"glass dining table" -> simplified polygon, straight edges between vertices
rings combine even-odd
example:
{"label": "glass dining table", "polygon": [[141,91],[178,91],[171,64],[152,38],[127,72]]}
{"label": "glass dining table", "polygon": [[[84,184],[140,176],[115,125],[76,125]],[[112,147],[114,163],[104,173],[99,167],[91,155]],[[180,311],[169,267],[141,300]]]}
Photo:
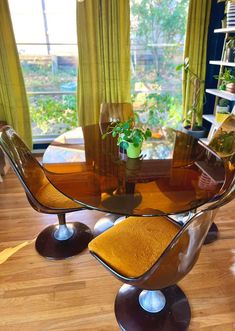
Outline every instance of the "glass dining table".
{"label": "glass dining table", "polygon": [[134,159],[128,158],[124,151],[120,149],[115,138],[110,135],[103,139],[99,124],[95,124],[77,128],[59,136],[46,150],[43,157],[43,166],[45,167],[47,176],[51,183],[63,194],[87,208],[126,216],[153,216],[183,214],[202,208],[206,208],[206,204],[213,202],[222,195],[226,187],[227,173],[223,160],[204,143],[182,132],[168,128],[164,128],[153,133],[152,137],[143,143],[142,152],[139,158]]}

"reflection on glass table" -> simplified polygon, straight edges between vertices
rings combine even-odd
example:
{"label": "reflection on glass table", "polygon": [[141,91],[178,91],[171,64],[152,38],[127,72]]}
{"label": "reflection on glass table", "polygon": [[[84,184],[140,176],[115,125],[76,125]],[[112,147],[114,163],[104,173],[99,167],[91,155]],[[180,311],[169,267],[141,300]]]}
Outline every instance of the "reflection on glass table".
{"label": "reflection on glass table", "polygon": [[[120,152],[115,139],[110,136],[103,140],[100,133],[99,124],[78,128],[80,144],[73,140],[62,142],[57,141],[50,146],[46,152],[43,159],[44,166],[49,170],[47,175],[52,184],[65,195],[89,208],[122,215],[170,215],[187,212],[203,206],[223,194],[223,186],[227,177],[223,161],[213,152],[194,138],[183,133],[169,129],[160,138],[157,134],[144,144],[141,157],[137,159],[130,159]],[[197,165],[208,164],[216,179],[218,171],[220,175],[219,180],[215,180],[215,184],[208,189],[201,185],[201,176],[206,171]],[[77,152],[77,158],[63,159],[63,149],[66,154],[68,150]],[[87,180],[90,176],[94,179],[87,184]],[[49,173],[56,170],[57,174]],[[61,151],[58,153],[58,146]]]}

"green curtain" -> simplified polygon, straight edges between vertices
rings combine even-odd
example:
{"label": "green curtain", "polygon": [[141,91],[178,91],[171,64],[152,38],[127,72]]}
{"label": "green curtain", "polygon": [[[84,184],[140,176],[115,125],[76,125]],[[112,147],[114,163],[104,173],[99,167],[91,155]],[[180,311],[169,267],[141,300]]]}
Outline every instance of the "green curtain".
{"label": "green curtain", "polygon": [[24,82],[21,69],[17,50],[11,20],[10,13],[7,0],[1,0],[0,3],[0,120],[5,121],[12,126],[30,148],[32,144],[31,128],[28,104]]}
{"label": "green curtain", "polygon": [[[189,58],[189,63],[191,71],[194,72],[203,82],[205,79],[206,70],[207,48],[208,30],[210,17],[211,7],[211,0],[189,0],[189,7],[187,25],[186,38],[185,45],[184,58]],[[183,83],[183,108],[184,118],[187,118],[187,114],[188,110],[192,107],[193,97],[193,86],[189,79],[189,75],[184,74]],[[204,95],[205,91],[203,85],[200,92],[198,107],[198,117],[197,115],[198,124],[201,125],[202,121],[203,106],[204,100]]]}
{"label": "green curtain", "polygon": [[83,125],[97,123],[99,118],[99,112],[101,103],[106,102],[111,102],[115,103],[122,102],[130,102],[131,99],[130,94],[130,13],[129,0],[86,0],[82,2],[77,2],[77,23],[78,45],[79,62],[78,83],[78,102],[79,124]]}

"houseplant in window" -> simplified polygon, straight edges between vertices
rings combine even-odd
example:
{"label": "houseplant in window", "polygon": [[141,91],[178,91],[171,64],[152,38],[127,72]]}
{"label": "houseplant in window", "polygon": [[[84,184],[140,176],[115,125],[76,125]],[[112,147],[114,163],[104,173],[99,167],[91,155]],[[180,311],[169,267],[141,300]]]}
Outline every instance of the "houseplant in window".
{"label": "houseplant in window", "polygon": [[229,109],[229,101],[225,99],[221,98],[219,101],[217,106],[216,107],[216,121],[220,123],[224,121],[230,114]]}
{"label": "houseplant in window", "polygon": [[127,156],[131,158],[138,158],[141,152],[142,142],[152,136],[150,129],[148,127],[147,129],[137,128],[134,125],[134,120],[135,119],[131,118],[126,121],[121,122],[117,122],[111,123],[102,137],[103,137],[103,139],[109,134],[111,134],[113,138],[117,137],[117,144],[122,146],[123,149],[126,149],[127,153]]}
{"label": "houseplant in window", "polygon": [[200,105],[200,94],[203,87],[204,89],[204,81],[200,79],[198,75],[193,72],[190,68],[189,63],[189,58],[186,58],[183,64],[180,65],[176,67],[176,71],[177,70],[183,69],[184,70],[189,81],[192,87],[192,104],[190,108],[188,109],[184,123],[186,124],[184,127],[184,131],[189,134],[199,139],[200,138],[204,137],[207,130],[198,123],[202,123],[202,113]]}

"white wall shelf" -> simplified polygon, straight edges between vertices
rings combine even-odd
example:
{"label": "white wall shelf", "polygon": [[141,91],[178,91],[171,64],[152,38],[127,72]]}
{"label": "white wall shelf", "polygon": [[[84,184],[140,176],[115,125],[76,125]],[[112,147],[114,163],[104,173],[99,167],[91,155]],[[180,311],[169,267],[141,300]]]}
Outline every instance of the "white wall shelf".
{"label": "white wall shelf", "polygon": [[224,66],[235,67],[235,62],[218,61],[209,61],[210,64],[217,65],[222,66],[220,65]]}
{"label": "white wall shelf", "polygon": [[235,26],[230,27],[217,29],[214,30],[214,33],[233,33],[234,32],[235,34]]}
{"label": "white wall shelf", "polygon": [[205,114],[204,116],[203,114],[203,118],[209,122],[217,128],[222,124],[220,122],[219,124],[216,120],[214,115],[209,114]]}
{"label": "white wall shelf", "polygon": [[206,89],[206,92],[213,95],[218,96],[218,97],[226,99],[230,101],[235,101],[235,93],[231,93],[229,92],[216,89]]}

